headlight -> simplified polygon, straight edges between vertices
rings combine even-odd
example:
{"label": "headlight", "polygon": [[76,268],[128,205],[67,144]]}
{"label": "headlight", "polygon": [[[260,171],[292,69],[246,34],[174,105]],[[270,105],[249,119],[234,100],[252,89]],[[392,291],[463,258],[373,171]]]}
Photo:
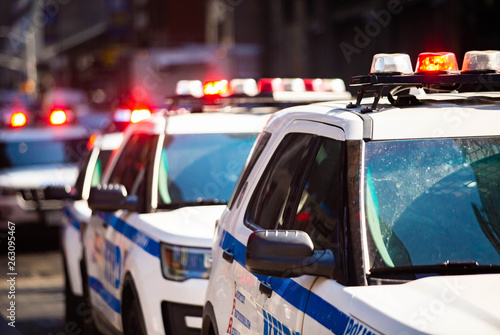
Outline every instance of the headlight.
{"label": "headlight", "polygon": [[170,245],[161,243],[161,259],[163,276],[170,280],[181,281],[192,278],[203,278],[205,279],[209,277],[211,266],[211,249],[207,248],[198,248],[178,246]]}

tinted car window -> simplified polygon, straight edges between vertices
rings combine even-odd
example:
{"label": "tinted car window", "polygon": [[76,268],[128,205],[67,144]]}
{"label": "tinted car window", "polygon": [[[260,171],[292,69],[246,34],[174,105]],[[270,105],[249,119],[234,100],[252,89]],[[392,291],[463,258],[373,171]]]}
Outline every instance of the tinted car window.
{"label": "tinted car window", "polygon": [[339,224],[343,217],[343,177],[343,167],[342,142],[330,139],[322,138],[315,157],[311,162],[309,170],[303,182],[303,189],[297,201],[297,206],[289,229],[306,231],[313,241],[316,249],[331,249],[336,248],[340,237]]}
{"label": "tinted car window", "polygon": [[148,168],[152,159],[152,153],[155,148],[154,143],[156,143],[154,135],[142,134],[133,134],[130,138],[117,161],[113,171],[112,171],[109,183],[121,184],[125,186],[129,195],[138,195],[140,204],[145,202],[145,193],[147,182],[147,174]]}
{"label": "tinted car window", "polygon": [[248,208],[246,216],[247,221],[260,227],[266,229],[275,229],[283,227],[283,214],[286,202],[291,194],[297,190],[293,189],[293,183],[298,171],[302,169],[311,149],[309,145],[314,136],[309,134],[302,134],[295,133],[286,135],[276,150],[263,175],[253,195]]}

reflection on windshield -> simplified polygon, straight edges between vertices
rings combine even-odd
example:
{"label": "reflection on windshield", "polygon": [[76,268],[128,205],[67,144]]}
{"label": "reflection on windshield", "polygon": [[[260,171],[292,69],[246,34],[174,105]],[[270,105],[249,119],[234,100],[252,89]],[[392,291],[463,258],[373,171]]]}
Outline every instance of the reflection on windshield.
{"label": "reflection on windshield", "polygon": [[370,249],[375,256],[371,261],[373,267],[387,267],[417,265],[429,265],[446,262],[477,262],[481,264],[500,264],[500,167],[500,138],[418,140],[406,141],[371,142],[366,144],[365,178],[366,182],[365,204],[368,227],[370,231]]}
{"label": "reflection on windshield", "polygon": [[158,192],[159,207],[172,208],[180,204],[224,203],[228,201],[252,146],[258,134],[181,134],[167,136],[161,156],[159,174]]}
{"label": "reflection on windshield", "polygon": [[6,142],[0,143],[0,168],[21,167],[35,165],[67,163],[77,163],[86,149],[86,140],[79,139],[75,140],[48,140],[32,141]]}

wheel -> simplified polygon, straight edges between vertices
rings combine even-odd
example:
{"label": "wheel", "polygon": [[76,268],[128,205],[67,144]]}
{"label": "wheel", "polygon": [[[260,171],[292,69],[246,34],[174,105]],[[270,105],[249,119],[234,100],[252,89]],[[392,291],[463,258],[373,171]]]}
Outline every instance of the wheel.
{"label": "wheel", "polygon": [[125,309],[122,315],[122,319],[124,335],[147,335],[145,324],[142,316],[142,312],[140,308],[140,304],[137,298],[134,294],[130,294],[128,301],[126,303],[124,302]]}

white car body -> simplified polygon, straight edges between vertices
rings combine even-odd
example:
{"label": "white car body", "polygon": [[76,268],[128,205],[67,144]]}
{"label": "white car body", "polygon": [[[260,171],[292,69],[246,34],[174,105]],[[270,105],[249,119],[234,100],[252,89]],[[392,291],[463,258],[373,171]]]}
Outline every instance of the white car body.
{"label": "white car body", "polygon": [[[215,203],[207,205],[193,203],[170,209],[159,209],[161,183],[158,182],[163,147],[165,139],[185,135],[189,136],[238,134],[252,137],[241,154],[235,153],[235,161],[241,169],[256,136],[262,129],[270,115],[262,115],[219,113],[165,116],[157,114],[126,129],[123,145],[110,162],[101,181],[103,185],[114,183],[115,171],[122,167],[130,143],[140,136],[146,137],[144,146],[130,144],[132,160],[146,151],[148,155],[147,163],[152,172],[152,178],[141,182],[146,189],[147,206],[152,206],[145,212],[123,209],[105,212],[94,209],[90,222],[83,232],[86,265],[92,308],[95,312],[97,328],[101,331],[124,332],[124,324],[128,318],[130,299],[137,301],[147,334],[165,334],[166,328],[180,334],[198,334],[201,327],[201,313],[208,281],[206,277],[191,277],[181,280],[167,279],[162,271],[162,245],[171,245],[180,248],[200,248],[209,254],[216,220],[220,217],[225,205]],[[202,181],[204,185],[221,186],[229,180],[235,183],[240,170],[229,167],[229,159],[226,163],[229,179],[218,179],[218,171],[211,175],[213,179]],[[185,149],[185,160],[189,161],[202,149],[194,145]],[[208,197],[209,189],[205,189],[202,195]],[[176,163],[169,160],[171,168]],[[172,176],[172,168],[167,172]]]}
{"label": "white car body", "polygon": [[[368,285],[366,277],[372,265],[368,247],[365,217],[369,214],[361,203],[349,223],[360,223],[360,235],[354,247],[360,260],[353,272],[360,270],[359,283],[347,285],[339,280],[318,275],[284,276],[283,278],[253,273],[247,267],[248,260],[247,245],[250,236],[263,228],[249,221],[248,214],[251,210],[252,196],[258,192],[259,182],[263,182],[277,148],[285,135],[293,133],[312,134],[343,143],[355,144],[359,151],[347,153],[347,166],[359,166],[359,170],[353,172],[356,177],[348,180],[348,186],[358,178],[357,185],[364,185],[364,157],[366,143],[389,140],[408,140],[500,136],[500,108],[498,103],[478,103],[462,104],[458,101],[476,96],[499,97],[499,93],[497,92],[430,94],[420,100],[434,100],[428,105],[399,108],[390,105],[385,98],[380,99],[378,111],[364,113],[361,106],[347,108],[348,102],[329,102],[289,108],[273,115],[263,131],[271,135],[250,170],[242,172],[246,178],[240,181],[233,199],[224,212],[216,229],[213,246],[213,265],[204,308],[203,334],[302,334],[306,335],[329,334],[445,334],[500,333],[500,273],[463,274],[446,276],[429,276],[396,284]],[[353,194],[353,199],[364,199],[365,188],[353,186],[346,193]],[[365,99],[362,104],[371,104],[373,100]],[[366,127],[368,117],[372,127]],[[268,291],[263,290],[262,285],[267,285]]]}
{"label": "white car body", "polygon": [[[85,149],[89,134],[85,128],[77,125],[65,125],[39,128],[5,129],[0,132],[0,141],[3,145],[5,160],[2,165],[6,164],[11,165],[0,170],[0,210],[2,221],[6,225],[7,220],[20,224],[44,221],[49,224],[56,224],[60,219],[61,201],[44,200],[42,189],[49,186],[55,186],[74,185],[78,172],[78,162]],[[42,144],[52,152],[40,152]],[[73,141],[73,145],[68,145],[69,141]]]}

